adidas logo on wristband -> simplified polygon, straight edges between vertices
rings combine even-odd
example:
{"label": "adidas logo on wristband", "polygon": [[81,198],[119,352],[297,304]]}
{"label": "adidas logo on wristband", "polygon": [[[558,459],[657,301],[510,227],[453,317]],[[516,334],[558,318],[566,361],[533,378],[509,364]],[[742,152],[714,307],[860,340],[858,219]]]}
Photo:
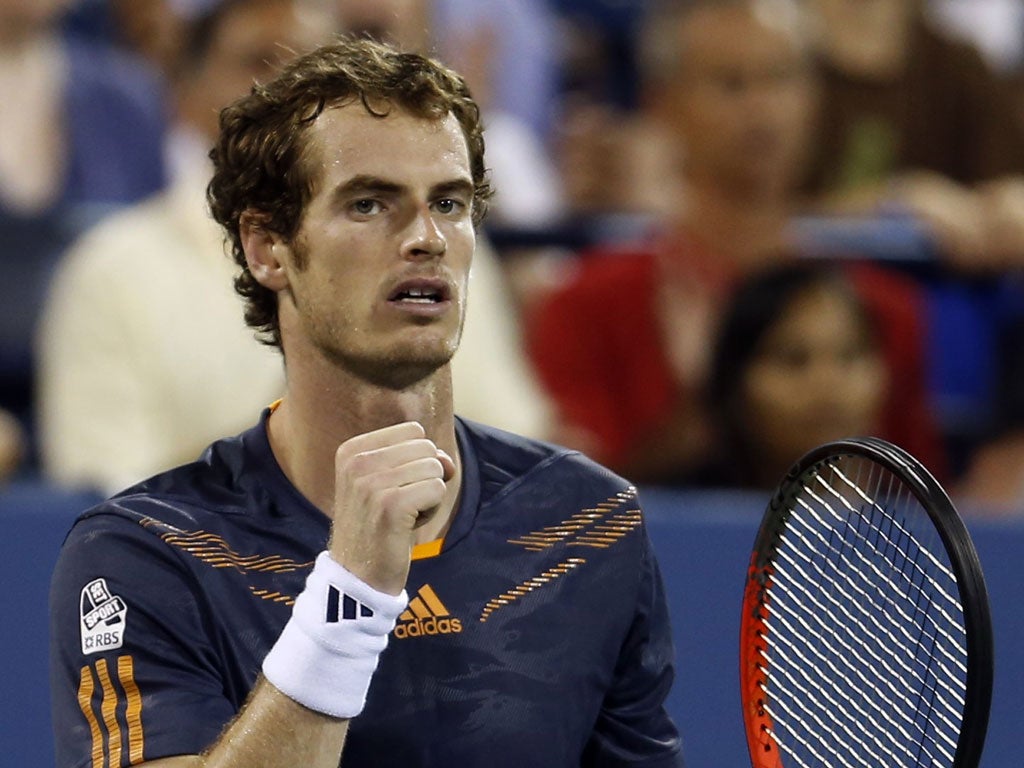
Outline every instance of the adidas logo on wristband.
{"label": "adidas logo on wristband", "polygon": [[328,584],[325,623],[337,623],[342,620],[354,620],[360,617],[368,618],[374,616],[373,609],[346,594],[342,593],[340,589],[332,584]]}

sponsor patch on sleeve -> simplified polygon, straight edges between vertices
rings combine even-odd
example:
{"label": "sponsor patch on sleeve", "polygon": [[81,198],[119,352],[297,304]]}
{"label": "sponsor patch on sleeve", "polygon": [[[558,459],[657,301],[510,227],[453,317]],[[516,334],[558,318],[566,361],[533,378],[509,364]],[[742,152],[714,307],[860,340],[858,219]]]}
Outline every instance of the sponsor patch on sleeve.
{"label": "sponsor patch on sleeve", "polygon": [[83,654],[90,654],[120,648],[123,644],[127,612],[127,606],[121,597],[111,594],[104,578],[99,578],[88,583],[81,591],[81,641]]}

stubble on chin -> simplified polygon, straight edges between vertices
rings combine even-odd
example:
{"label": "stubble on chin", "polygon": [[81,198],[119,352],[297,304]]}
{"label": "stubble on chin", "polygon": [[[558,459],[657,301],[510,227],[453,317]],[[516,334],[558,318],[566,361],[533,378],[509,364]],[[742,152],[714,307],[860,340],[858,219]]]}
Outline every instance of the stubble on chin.
{"label": "stubble on chin", "polygon": [[390,350],[359,352],[345,349],[338,344],[320,344],[320,350],[329,361],[351,376],[378,388],[395,391],[405,391],[430,379],[436,372],[450,363],[458,346],[456,340],[446,343],[441,341],[417,344],[410,341]]}

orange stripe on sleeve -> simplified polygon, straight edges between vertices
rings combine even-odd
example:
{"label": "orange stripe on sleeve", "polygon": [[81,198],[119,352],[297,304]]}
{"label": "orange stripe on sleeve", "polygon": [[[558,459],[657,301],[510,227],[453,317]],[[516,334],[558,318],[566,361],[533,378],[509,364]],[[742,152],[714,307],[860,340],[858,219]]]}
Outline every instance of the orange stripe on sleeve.
{"label": "orange stripe on sleeve", "polygon": [[95,689],[95,685],[90,665],[81,668],[78,696],[79,706],[85,717],[89,727],[92,739],[92,768],[104,768],[104,743],[102,734],[92,706],[92,697]]}
{"label": "orange stripe on sleeve", "polygon": [[109,761],[111,768],[117,768],[121,765],[122,743],[121,730],[117,720],[117,708],[118,700],[107,667],[106,659],[99,659],[96,663],[96,671],[101,684],[102,694],[101,710],[105,727],[108,733]]}
{"label": "orange stripe on sleeve", "polygon": [[126,697],[126,704],[125,717],[128,733],[129,763],[133,765],[143,762],[144,736],[141,719],[142,699],[134,677],[133,658],[129,655],[118,657],[117,673]]}

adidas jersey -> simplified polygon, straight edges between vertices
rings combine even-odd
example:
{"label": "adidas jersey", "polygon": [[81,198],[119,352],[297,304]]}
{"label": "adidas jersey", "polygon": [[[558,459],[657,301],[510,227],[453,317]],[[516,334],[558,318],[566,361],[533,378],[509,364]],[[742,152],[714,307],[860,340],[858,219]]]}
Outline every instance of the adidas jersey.
{"label": "adidas jersey", "polygon": [[[574,453],[459,420],[457,430],[464,471],[460,504],[444,543],[416,548],[407,587],[410,599],[379,662],[363,713],[352,721],[344,750],[344,768],[434,766],[451,767],[681,766],[679,738],[662,705],[672,682],[673,648],[663,589],[634,489],[617,476]],[[242,706],[329,532],[328,519],[291,486],[270,452],[264,417],[258,427],[212,445],[198,461],[155,477],[84,512],[67,536],[51,587],[52,694],[58,767],[117,768],[167,756],[199,753],[210,745]],[[343,598],[336,607],[344,616],[360,607]]]}

